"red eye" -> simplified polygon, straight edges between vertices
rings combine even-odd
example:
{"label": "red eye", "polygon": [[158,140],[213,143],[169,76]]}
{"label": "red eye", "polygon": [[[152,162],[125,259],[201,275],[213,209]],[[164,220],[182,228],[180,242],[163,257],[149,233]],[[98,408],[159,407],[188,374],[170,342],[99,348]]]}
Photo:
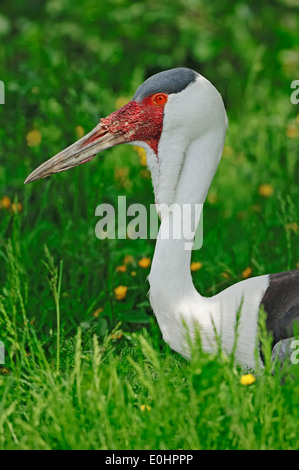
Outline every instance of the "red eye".
{"label": "red eye", "polygon": [[164,105],[167,102],[168,98],[167,94],[161,93],[157,93],[159,94],[154,95],[152,99],[153,104],[160,106]]}

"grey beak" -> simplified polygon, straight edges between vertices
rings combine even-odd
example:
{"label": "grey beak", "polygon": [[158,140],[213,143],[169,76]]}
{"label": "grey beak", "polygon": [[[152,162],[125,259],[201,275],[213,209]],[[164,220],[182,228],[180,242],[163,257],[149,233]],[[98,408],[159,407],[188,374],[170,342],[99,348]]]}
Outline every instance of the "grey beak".
{"label": "grey beak", "polygon": [[25,184],[50,176],[52,174],[62,172],[89,161],[98,153],[104,150],[120,144],[125,143],[125,139],[123,135],[119,133],[114,133],[110,131],[108,126],[100,123],[89,133],[85,136],[50,159],[41,165],[28,176],[24,183]]}

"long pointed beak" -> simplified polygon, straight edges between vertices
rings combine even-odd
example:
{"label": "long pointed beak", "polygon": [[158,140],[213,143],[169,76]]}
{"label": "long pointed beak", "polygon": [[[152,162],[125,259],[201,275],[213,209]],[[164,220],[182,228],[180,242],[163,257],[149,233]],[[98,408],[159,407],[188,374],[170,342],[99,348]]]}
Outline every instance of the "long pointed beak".
{"label": "long pointed beak", "polygon": [[104,150],[126,142],[124,136],[120,133],[111,131],[107,125],[100,123],[89,133],[85,136],[47,161],[34,170],[27,178],[24,183],[25,184],[44,178],[52,174],[62,172],[89,161],[98,153]]}

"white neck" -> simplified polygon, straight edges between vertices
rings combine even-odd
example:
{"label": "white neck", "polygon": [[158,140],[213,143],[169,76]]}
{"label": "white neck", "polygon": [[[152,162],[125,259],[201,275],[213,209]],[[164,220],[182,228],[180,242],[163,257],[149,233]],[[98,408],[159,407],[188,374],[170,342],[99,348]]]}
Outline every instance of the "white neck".
{"label": "white neck", "polygon": [[[203,297],[198,293],[193,284],[190,268],[191,250],[185,250],[185,244],[187,240],[183,237],[179,239],[162,239],[161,234],[163,228],[173,221],[172,211],[162,217],[161,224],[149,278],[150,288],[150,301],[163,335],[164,340],[175,350],[188,359],[190,355],[184,323],[188,328],[189,334],[194,335],[194,320],[200,327],[202,345],[205,351],[214,353],[217,348],[217,343],[214,327],[221,338],[223,350],[229,352],[234,348],[236,316],[242,303],[242,314],[240,322],[238,346],[235,353],[237,359],[241,364],[251,367],[255,366],[255,355],[257,323],[260,302],[269,283],[268,276],[261,276],[248,279],[233,285],[215,296],[210,298]],[[187,151],[175,195],[175,202],[181,206],[187,202],[196,203],[203,203],[205,199],[222,151],[222,145],[220,139],[216,139],[210,134],[193,142]],[[206,164],[210,157],[215,163],[213,167]]]}
{"label": "white neck", "polygon": [[[182,210],[184,204],[190,204],[194,216],[196,204],[203,204],[219,162],[223,148],[227,124],[225,109],[220,96],[211,84],[200,77],[196,83],[188,87],[182,99],[176,95],[172,95],[169,108],[174,119],[166,121],[160,141],[158,157],[147,147],[148,164],[151,171],[157,204],[177,204],[175,211],[161,211],[161,224],[149,278],[150,288],[150,301],[165,341],[175,350],[186,357],[190,357],[190,352],[186,338],[185,324],[190,334],[195,333],[194,322],[200,326],[202,347],[209,352],[214,352],[218,342],[215,337],[215,328],[221,339],[224,351],[230,352],[234,346],[235,337],[234,332],[237,312],[242,302],[242,314],[238,331],[239,337],[236,357],[241,363],[254,367],[254,354],[256,343],[257,320],[260,302],[269,283],[268,275],[247,279],[232,286],[211,298],[201,297],[193,285],[190,268],[191,250],[185,249],[187,240],[183,235],[177,239],[173,236],[184,222],[174,216],[177,210]],[[180,113],[187,99],[187,109],[198,117],[184,126]],[[200,84],[200,107],[192,98],[192,93]],[[166,239],[162,237],[163,231],[170,226],[170,237]],[[200,215],[200,210],[195,217],[196,226]]]}
{"label": "white neck", "polygon": [[[162,219],[149,279],[152,295],[159,291],[159,297],[163,292],[169,297],[170,291],[173,298],[181,297],[194,290],[190,269],[191,250],[186,248],[187,244],[190,245],[190,241],[185,238],[183,233],[180,239],[173,239],[173,233],[177,230],[182,232],[181,219],[176,216],[177,212],[171,211],[162,215]],[[206,134],[193,142],[185,152],[182,167],[172,203],[177,204],[182,213],[186,204],[190,205],[192,213],[192,220],[196,221],[192,231],[194,235],[202,211],[195,211],[196,204],[203,205],[222,153],[225,134],[225,128],[217,136],[213,133]],[[170,227],[170,239],[162,239],[162,232]],[[160,198],[160,205],[165,200],[162,194],[162,201]],[[158,197],[161,198],[161,190]]]}

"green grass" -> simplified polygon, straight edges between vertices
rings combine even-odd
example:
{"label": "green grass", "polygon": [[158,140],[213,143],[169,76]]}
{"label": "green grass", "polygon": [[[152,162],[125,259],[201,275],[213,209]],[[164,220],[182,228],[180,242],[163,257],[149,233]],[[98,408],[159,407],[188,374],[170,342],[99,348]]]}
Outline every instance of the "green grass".
{"label": "green grass", "polygon": [[[265,369],[255,368],[256,381],[247,387],[240,383],[242,371],[234,365],[234,358],[225,356],[220,352],[213,357],[204,354],[200,348],[200,340],[193,350],[193,358],[190,364],[161,344],[156,325],[152,324],[150,332],[143,330],[137,333],[123,333],[118,326],[100,342],[94,328],[84,332],[79,328],[75,336],[62,338],[60,359],[47,346],[58,341],[58,330],[52,333],[52,338],[39,339],[26,314],[26,290],[21,279],[21,268],[13,251],[9,248],[8,257],[10,276],[10,313],[5,306],[5,298],[1,300],[0,309],[2,317],[1,326],[5,324],[5,343],[8,348],[7,368],[3,368],[0,380],[1,399],[0,406],[0,445],[2,449],[278,449],[293,449],[299,446],[297,432],[299,378],[296,367],[279,370],[278,364],[272,376],[270,339],[261,331],[266,363]],[[59,295],[60,278],[48,255],[48,268],[55,307],[59,310]],[[18,309],[23,313],[21,319],[17,320]]]}
{"label": "green grass", "polygon": [[[272,376],[270,339],[261,331],[266,363],[265,370],[255,369],[256,382],[246,387],[240,383],[242,371],[234,365],[234,357],[225,357],[221,352],[213,357],[204,354],[200,348],[200,341],[193,349],[193,360],[188,363],[162,345],[155,324],[151,325],[150,335],[145,329],[137,333],[124,333],[118,327],[100,342],[93,328],[84,333],[80,327],[74,337],[63,337],[61,346],[60,368],[54,352],[50,352],[46,345],[58,339],[56,330],[51,341],[38,339],[35,329],[31,326],[23,307],[25,300],[20,277],[20,267],[12,251],[8,255],[12,275],[11,290],[12,311],[23,310],[22,321],[18,322],[16,316],[11,317],[1,301],[0,310],[6,329],[5,339],[9,354],[7,374],[0,378],[1,399],[0,404],[0,449],[292,449],[299,447],[297,431],[299,378],[296,367],[280,370],[277,364]],[[58,281],[56,271],[49,265],[50,274]],[[55,293],[57,287],[52,276],[51,284]]]}
{"label": "green grass", "polygon": [[[84,10],[79,2],[48,0],[32,6],[20,0],[14,6],[7,3],[0,15],[0,73],[6,87],[6,104],[0,107],[0,339],[6,347],[6,362],[0,369],[0,449],[297,449],[298,445],[299,374],[297,365],[271,373],[269,339],[265,338],[267,363],[265,370],[255,369],[256,382],[246,387],[239,382],[244,371],[220,351],[216,356],[206,356],[197,345],[190,363],[171,351],[163,342],[147,297],[149,268],[141,268],[137,262],[144,256],[153,258],[154,240],[98,240],[95,235],[97,205],[106,202],[116,205],[118,195],[126,195],[129,203],[141,203],[148,207],[154,200],[151,181],[135,150],[130,146],[118,147],[105,152],[86,165],[25,187],[23,181],[35,167],[77,139],[80,125],[87,132],[104,116],[115,110],[117,98],[132,97],[136,87],[148,76],[164,68],[182,65],[199,70],[217,86],[224,98],[230,122],[224,153],[204,207],[204,243],[202,249],[193,253],[192,260],[202,262],[202,268],[193,274],[195,285],[203,295],[209,296],[242,279],[245,273],[254,276],[297,268],[299,261],[299,167],[298,162],[299,128],[298,106],[290,104],[290,82],[297,78],[298,15],[282,1],[276,8],[252,2],[250,7],[238,2],[224,10],[222,1],[200,2],[201,14],[197,2],[178,1],[162,7],[160,2],[132,2],[108,0],[104,3],[86,0]],[[119,284],[128,287],[126,299],[116,300],[114,290]],[[40,133],[41,140],[30,147],[28,139],[33,128]],[[127,255],[133,257],[125,272],[116,271]],[[271,190],[266,198],[260,188],[264,183]],[[3,207],[3,197],[10,197],[10,208]],[[19,214],[12,204],[18,202],[22,205]]]}
{"label": "green grass", "polygon": [[[2,449],[291,449],[299,447],[297,434],[299,378],[297,367],[271,375],[269,363],[264,371],[255,369],[256,382],[249,386],[240,385],[240,378],[243,373],[231,360],[220,353],[215,357],[209,357],[196,350],[190,364],[168,349],[161,338],[147,299],[147,270],[139,267],[136,261],[144,255],[152,255],[154,243],[144,240],[98,241],[93,232],[95,219],[89,197],[98,180],[106,179],[117,158],[135,157],[131,172],[137,171],[138,159],[133,150],[125,148],[108,152],[105,160],[96,163],[25,188],[21,201],[24,209],[18,214],[2,208],[1,228],[2,236],[1,256],[3,285],[0,301],[0,317],[1,339],[6,345],[6,363],[0,371],[0,445]],[[203,249],[194,254],[194,259],[202,261],[203,267],[194,276],[196,284],[204,294],[209,295],[242,278],[243,269],[250,266],[254,275],[294,268],[298,260],[298,231],[294,224],[298,219],[294,166],[296,146],[286,139],[283,124],[280,137],[270,115],[249,120],[246,132],[241,136],[241,123],[231,122],[225,154],[210,193],[214,195],[206,205],[204,224],[205,236]],[[126,253],[133,255],[133,262],[125,273],[115,271]],[[122,303],[115,299],[113,290],[118,285],[128,285],[127,297]],[[266,198],[259,195],[258,186],[266,181],[274,187],[273,196]],[[102,193],[118,194],[118,181],[111,178],[108,189],[103,184]],[[273,166],[269,166],[268,156],[272,140],[276,140]],[[86,188],[78,201],[69,187]],[[242,148],[256,156],[255,162],[241,153]],[[285,162],[284,167],[276,164],[281,154]],[[137,177],[131,181],[132,186],[140,184]],[[97,316],[92,315],[100,306],[103,310]],[[252,142],[250,150],[246,139]],[[137,276],[130,276],[133,269]]]}

